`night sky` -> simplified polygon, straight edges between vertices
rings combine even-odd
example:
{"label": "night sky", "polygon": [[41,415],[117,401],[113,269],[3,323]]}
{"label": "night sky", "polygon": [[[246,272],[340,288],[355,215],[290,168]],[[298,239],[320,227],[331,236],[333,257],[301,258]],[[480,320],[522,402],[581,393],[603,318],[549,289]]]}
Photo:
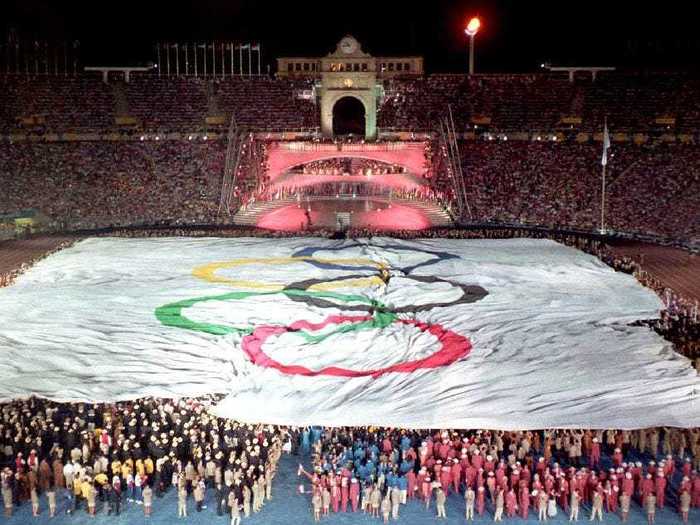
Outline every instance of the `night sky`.
{"label": "night sky", "polygon": [[466,40],[462,29],[470,15],[479,14],[483,20],[483,30],[477,37],[477,70],[493,72],[519,72],[536,70],[541,62],[548,61],[556,65],[615,65],[619,67],[697,68],[700,54],[700,39],[690,7],[693,2],[673,0],[651,4],[643,1],[558,1],[510,0],[492,1],[428,0],[424,2],[311,0],[273,2],[261,0],[201,0],[194,2],[131,0],[112,2],[73,0],[3,0],[0,4],[0,27],[3,43],[10,28],[14,28],[23,40],[79,39],[81,44],[84,65],[136,65],[154,59],[152,44],[157,41],[183,42],[197,40],[261,42],[265,63],[273,64],[276,56],[319,56],[333,50],[336,42],[346,33],[354,34],[372,55],[423,55],[428,72],[463,71],[466,63]]}

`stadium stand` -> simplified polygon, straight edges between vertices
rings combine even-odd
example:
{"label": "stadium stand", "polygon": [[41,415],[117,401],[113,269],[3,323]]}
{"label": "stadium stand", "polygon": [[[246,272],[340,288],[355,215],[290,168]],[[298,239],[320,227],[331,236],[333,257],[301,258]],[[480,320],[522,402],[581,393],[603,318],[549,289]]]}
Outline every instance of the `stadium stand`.
{"label": "stadium stand", "polygon": [[[451,104],[458,130],[476,132],[470,140],[461,141],[462,162],[474,221],[537,224],[590,230],[598,226],[600,188],[599,166],[600,144],[568,135],[556,143],[543,140],[482,140],[481,131],[530,133],[599,132],[605,115],[612,133],[647,134],[643,145],[615,140],[608,175],[609,227],[616,230],[689,240],[697,239],[700,226],[697,218],[700,150],[693,144],[700,113],[700,81],[690,74],[639,74],[614,72],[602,74],[594,81],[549,73],[522,75],[439,75],[387,81],[385,99],[379,111],[380,129],[434,129],[436,120]],[[27,77],[12,74],[0,77],[0,129],[6,137],[0,148],[1,213],[36,207],[59,224],[75,226],[170,222],[213,221],[226,152],[226,141],[213,135],[208,145],[188,133],[214,130],[222,138],[232,115],[240,128],[253,131],[311,128],[318,124],[318,108],[310,101],[299,98],[300,91],[312,88],[308,80],[277,80],[266,77],[211,79],[161,78],[153,74],[134,74],[129,83],[114,77],[106,85],[99,75],[87,74],[75,77]],[[236,176],[238,195],[265,185],[265,143],[249,136],[244,142]],[[434,189],[444,195],[453,196],[448,177],[433,177]],[[659,141],[656,132],[686,133],[687,140]],[[434,165],[439,149],[429,144],[425,159]],[[179,132],[178,140],[161,135],[159,144],[152,134]],[[121,140],[150,134],[145,141]],[[34,142],[16,140],[23,134]]]}

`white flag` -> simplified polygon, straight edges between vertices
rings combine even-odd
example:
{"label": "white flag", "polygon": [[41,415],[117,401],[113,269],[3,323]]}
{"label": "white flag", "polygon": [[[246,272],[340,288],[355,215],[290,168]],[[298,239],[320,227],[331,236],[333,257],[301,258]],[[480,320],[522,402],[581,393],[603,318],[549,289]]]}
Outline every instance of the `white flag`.
{"label": "white flag", "polygon": [[640,428],[665,425],[687,427],[700,426],[697,396],[700,380],[690,361],[676,353],[658,334],[631,322],[656,317],[663,303],[628,274],[613,271],[594,257],[547,240],[424,240],[416,242],[382,238],[341,242],[309,238],[263,240],[259,239],[170,238],[152,239],[91,238],[41,260],[11,286],[0,289],[0,400],[37,395],[59,400],[107,401],[145,396],[177,397],[215,392],[228,395],[214,408],[215,414],[243,421],[301,425],[380,425],[416,428]]}
{"label": "white flag", "polygon": [[603,135],[603,150],[601,162],[602,166],[606,166],[608,161],[608,156],[607,152],[610,147],[610,139],[608,130],[607,123],[605,123]]}

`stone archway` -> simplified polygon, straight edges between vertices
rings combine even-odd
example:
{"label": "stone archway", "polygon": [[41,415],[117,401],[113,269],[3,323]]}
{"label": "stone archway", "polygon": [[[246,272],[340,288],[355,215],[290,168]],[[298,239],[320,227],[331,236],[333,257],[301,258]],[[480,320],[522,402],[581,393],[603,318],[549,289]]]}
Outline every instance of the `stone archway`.
{"label": "stone archway", "polygon": [[376,136],[376,98],[373,90],[368,89],[342,90],[326,90],[324,89],[321,94],[321,123],[322,133],[328,137],[332,137],[335,133],[334,111],[337,103],[344,99],[350,98],[357,102],[363,107],[364,113],[364,131],[359,133],[368,139],[374,139]]}
{"label": "stone archway", "polygon": [[351,96],[345,96],[338,99],[335,103],[332,110],[333,126],[333,132],[334,136],[348,135],[365,136],[366,128],[366,109],[362,101],[358,98]]}

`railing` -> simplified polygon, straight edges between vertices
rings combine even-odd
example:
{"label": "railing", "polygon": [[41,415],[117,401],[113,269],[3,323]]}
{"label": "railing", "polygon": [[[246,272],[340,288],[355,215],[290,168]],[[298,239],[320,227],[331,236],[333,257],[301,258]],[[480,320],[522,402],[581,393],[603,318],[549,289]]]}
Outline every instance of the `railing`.
{"label": "railing", "polygon": [[[681,248],[700,253],[700,245],[684,240],[652,235],[639,234],[627,232],[615,232],[607,231],[604,235],[595,230],[588,230],[564,227],[552,227],[537,225],[530,225],[519,223],[491,222],[474,222],[470,223],[456,223],[450,229],[461,230],[498,230],[509,229],[530,231],[534,233],[549,233],[582,237],[603,240],[631,240]],[[118,231],[165,230],[176,228],[184,232],[191,230],[203,230],[211,232],[218,230],[238,230],[244,228],[254,231],[260,229],[232,224],[229,217],[227,222],[190,222],[174,220],[170,221],[166,220],[156,222],[144,220],[136,220],[129,224],[110,226],[102,226],[86,224],[76,224],[72,227],[65,227],[56,223],[52,224],[36,233],[40,234],[54,234],[105,235]]]}

